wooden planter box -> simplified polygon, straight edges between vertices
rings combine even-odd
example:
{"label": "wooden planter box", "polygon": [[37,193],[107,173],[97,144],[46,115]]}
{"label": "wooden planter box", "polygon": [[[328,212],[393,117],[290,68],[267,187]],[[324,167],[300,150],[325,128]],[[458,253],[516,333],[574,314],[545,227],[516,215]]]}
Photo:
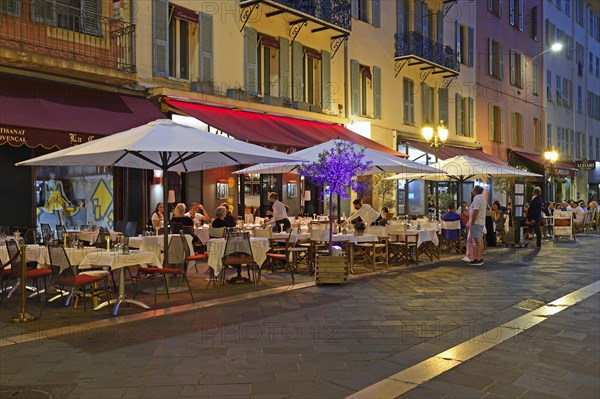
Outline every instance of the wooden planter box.
{"label": "wooden planter box", "polygon": [[339,284],[343,284],[347,281],[348,273],[348,267],[347,258],[344,256],[327,256],[319,255],[317,259],[316,271],[315,276],[317,285],[326,283]]}

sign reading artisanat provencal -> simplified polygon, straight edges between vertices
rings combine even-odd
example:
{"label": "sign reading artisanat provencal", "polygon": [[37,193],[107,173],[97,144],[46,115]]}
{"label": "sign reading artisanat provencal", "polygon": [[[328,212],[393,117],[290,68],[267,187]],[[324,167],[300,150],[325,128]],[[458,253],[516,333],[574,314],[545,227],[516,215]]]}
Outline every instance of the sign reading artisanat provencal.
{"label": "sign reading artisanat provencal", "polygon": [[6,142],[10,144],[17,145],[26,144],[26,135],[25,137],[26,129],[0,127],[0,143]]}

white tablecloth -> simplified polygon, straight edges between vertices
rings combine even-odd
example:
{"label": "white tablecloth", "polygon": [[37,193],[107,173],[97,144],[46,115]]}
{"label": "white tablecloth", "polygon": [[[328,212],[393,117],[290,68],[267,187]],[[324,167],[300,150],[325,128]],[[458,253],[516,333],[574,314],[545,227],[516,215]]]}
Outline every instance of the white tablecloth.
{"label": "white tablecloth", "polygon": [[[164,246],[164,238],[163,234],[158,236],[153,236],[131,237],[129,240],[129,246],[133,248],[138,248],[142,251],[146,251],[155,253],[159,259],[162,259],[162,253]],[[194,254],[192,239],[193,239],[191,235],[185,235],[190,250],[190,254]],[[169,234],[169,243],[172,237],[179,237],[179,234]]]}
{"label": "white tablecloth", "polygon": [[[93,247],[85,247],[83,248],[65,248],[65,251],[70,261],[71,265],[79,265],[86,256],[86,255],[95,253],[100,252],[106,252],[106,250]],[[43,247],[43,248],[37,261],[39,265],[50,266],[50,259],[47,247]]]}
{"label": "white tablecloth", "polygon": [[[222,259],[225,249],[225,244],[226,240],[223,238],[209,240],[207,244],[208,259],[207,263],[214,271],[215,275],[219,275],[222,268]],[[250,237],[253,259],[260,268],[266,259],[266,254],[270,248],[268,239],[260,237]]]}
{"label": "white tablecloth", "polygon": [[[93,244],[96,240],[99,234],[99,230],[91,231],[83,231],[69,230],[69,233],[77,233],[79,238],[79,240],[83,241],[87,243]],[[122,233],[113,231],[110,231],[111,242],[112,241],[116,240],[119,235],[122,235]]]}
{"label": "white tablecloth", "polygon": [[199,239],[203,244],[205,244],[209,241],[210,237],[209,235],[210,227],[209,225],[203,225],[202,227],[198,228],[194,228],[194,233]]}
{"label": "white tablecloth", "polygon": [[85,256],[79,265],[80,269],[90,268],[93,266],[108,266],[113,270],[125,267],[138,265],[138,264],[162,267],[162,265],[159,259],[154,252],[142,251],[131,252],[128,254],[124,254],[116,252],[99,251],[101,252],[90,253]]}
{"label": "white tablecloth", "polygon": [[[37,244],[30,245],[26,245],[26,262],[32,262],[37,261],[40,256],[40,254],[44,251],[45,247]],[[2,264],[10,260],[5,242],[6,241],[0,241],[0,260]]]}
{"label": "white tablecloth", "polygon": [[[429,230],[409,230],[405,233],[414,234],[418,232],[418,241],[417,246],[421,246],[422,243],[430,241],[436,246],[440,243],[437,235],[436,230],[433,229]],[[396,231],[390,234],[394,239],[394,236],[404,239],[405,234]]]}

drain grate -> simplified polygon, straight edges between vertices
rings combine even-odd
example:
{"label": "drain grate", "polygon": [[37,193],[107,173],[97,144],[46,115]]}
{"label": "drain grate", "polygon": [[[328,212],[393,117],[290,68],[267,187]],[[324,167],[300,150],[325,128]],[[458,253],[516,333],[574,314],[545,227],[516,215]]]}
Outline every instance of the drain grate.
{"label": "drain grate", "polygon": [[533,299],[528,299],[526,300],[521,302],[513,306],[513,307],[524,310],[531,311],[539,308],[545,305],[545,303],[541,301]]}

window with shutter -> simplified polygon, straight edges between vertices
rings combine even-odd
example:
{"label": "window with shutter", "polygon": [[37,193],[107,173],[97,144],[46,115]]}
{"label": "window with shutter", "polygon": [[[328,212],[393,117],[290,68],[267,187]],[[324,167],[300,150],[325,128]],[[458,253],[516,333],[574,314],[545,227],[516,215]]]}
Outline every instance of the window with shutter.
{"label": "window with shutter", "polygon": [[468,109],[469,125],[469,129],[468,136],[471,137],[475,137],[475,133],[474,116],[475,116],[474,111],[474,99],[470,96],[468,99]]}
{"label": "window with shutter", "polygon": [[438,88],[438,104],[439,120],[444,121],[446,125],[449,123],[448,102],[448,88]]}
{"label": "window with shutter", "polygon": [[380,0],[372,0],[372,22],[373,26],[378,27],[380,27],[380,22],[381,18],[380,11]]}
{"label": "window with shutter", "polygon": [[21,0],[3,0],[1,1],[0,2],[0,13],[15,16],[20,17],[21,13]]}
{"label": "window with shutter", "polygon": [[533,86],[532,88],[534,97],[539,95],[539,88],[538,71],[538,67],[536,63],[533,63],[532,77],[533,79]]}
{"label": "window with shutter", "polygon": [[169,37],[168,20],[169,16],[167,0],[157,0],[152,2],[153,12],[153,72],[154,76],[169,77],[169,65],[168,61],[169,47],[168,42]]}
{"label": "window with shutter", "polygon": [[414,125],[414,81],[408,78],[403,78],[403,113],[404,123],[408,125]]}
{"label": "window with shutter", "polygon": [[292,43],[292,96],[294,101],[303,101],[304,99],[303,74],[304,76],[303,65],[303,46],[297,40]]}
{"label": "window with shutter", "polygon": [[373,110],[374,118],[378,119],[382,119],[382,96],[381,89],[382,91],[381,78],[381,68],[374,66],[373,69]]}
{"label": "window with shutter", "polygon": [[358,60],[350,60],[351,83],[350,81],[351,89],[351,109],[353,115],[360,115],[360,99],[361,101],[360,92],[360,76],[359,78],[360,70],[360,66]]}
{"label": "window with shutter", "polygon": [[199,13],[199,42],[200,64],[200,81],[212,84],[213,82],[213,22],[212,15],[203,13]]}
{"label": "window with shutter", "polygon": [[326,109],[331,109],[331,57],[329,52],[324,50],[321,52],[322,58],[322,62],[321,66],[322,78],[321,80],[322,84],[322,90],[321,88],[322,96],[322,107]]}
{"label": "window with shutter", "polygon": [[518,13],[518,29],[521,31],[525,30],[524,29],[524,0],[515,0],[519,3],[516,9]]}
{"label": "window with shutter", "polygon": [[468,61],[467,65],[471,67],[475,66],[474,65],[474,46],[475,48],[474,41],[474,30],[472,27],[468,27],[467,31],[468,37]]}
{"label": "window with shutter", "polygon": [[515,26],[515,0],[509,0],[509,21],[510,25]]}
{"label": "window with shutter", "polygon": [[256,30],[246,27],[244,30],[244,43],[245,65],[245,91],[250,94],[256,95],[258,92],[258,65],[257,36]]}
{"label": "window with shutter", "polygon": [[291,97],[291,93],[290,86],[291,88],[290,75],[290,60],[289,43],[289,39],[281,37],[279,40],[280,45],[279,52],[279,96],[289,100]]}
{"label": "window with shutter", "polygon": [[462,96],[456,92],[455,97],[455,110],[456,130],[456,134],[459,135],[463,136],[464,134],[463,123],[464,125],[463,116],[463,105]]}

